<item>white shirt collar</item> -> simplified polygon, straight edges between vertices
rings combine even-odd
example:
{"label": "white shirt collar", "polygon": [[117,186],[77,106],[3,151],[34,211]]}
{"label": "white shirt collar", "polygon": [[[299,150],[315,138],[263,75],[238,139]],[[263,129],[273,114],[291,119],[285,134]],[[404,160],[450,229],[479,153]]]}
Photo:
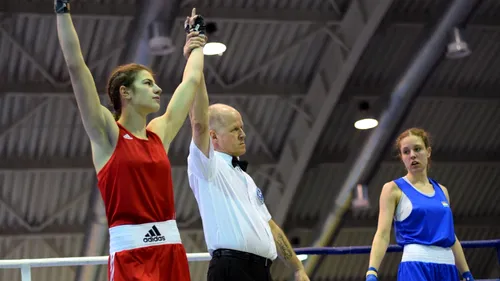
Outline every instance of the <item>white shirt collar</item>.
{"label": "white shirt collar", "polygon": [[[215,154],[218,155],[225,160],[228,164],[232,166],[232,158],[234,157],[228,154],[223,152],[215,151]],[[237,157],[238,159],[240,158],[238,157]]]}
{"label": "white shirt collar", "polygon": [[[214,151],[216,155],[219,155],[230,167],[235,168],[233,165],[232,161],[234,156],[228,154],[223,152],[215,151]],[[241,159],[239,157],[235,157],[239,160]]]}

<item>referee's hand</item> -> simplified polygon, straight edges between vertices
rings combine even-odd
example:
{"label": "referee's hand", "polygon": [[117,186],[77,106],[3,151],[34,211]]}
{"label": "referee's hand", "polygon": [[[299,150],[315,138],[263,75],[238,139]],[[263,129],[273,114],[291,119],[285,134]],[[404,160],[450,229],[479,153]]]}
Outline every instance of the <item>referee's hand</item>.
{"label": "referee's hand", "polygon": [[295,281],[310,281],[310,280],[305,271],[306,270],[299,270],[295,272]]}

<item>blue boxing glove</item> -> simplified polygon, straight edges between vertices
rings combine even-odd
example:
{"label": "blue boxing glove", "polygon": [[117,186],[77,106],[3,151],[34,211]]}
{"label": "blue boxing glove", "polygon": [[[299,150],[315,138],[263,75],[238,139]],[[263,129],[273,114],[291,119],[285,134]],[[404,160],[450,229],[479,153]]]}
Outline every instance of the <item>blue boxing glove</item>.
{"label": "blue boxing glove", "polygon": [[377,269],[373,267],[369,267],[369,268],[366,275],[366,281],[378,281],[378,273]]}
{"label": "blue boxing glove", "polygon": [[474,281],[474,279],[470,271],[466,271],[468,272],[465,272],[462,274],[463,280],[468,281]]}

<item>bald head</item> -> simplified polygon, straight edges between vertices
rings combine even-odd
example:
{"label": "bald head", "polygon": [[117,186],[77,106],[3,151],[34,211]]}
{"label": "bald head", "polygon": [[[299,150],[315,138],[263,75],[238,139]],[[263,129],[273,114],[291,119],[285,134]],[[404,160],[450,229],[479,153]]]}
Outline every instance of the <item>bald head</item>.
{"label": "bald head", "polygon": [[214,104],[208,107],[209,123],[210,135],[215,151],[223,152],[236,157],[240,156],[245,153],[246,149],[245,140],[246,136],[243,127],[243,123],[240,113],[234,108],[224,104]]}
{"label": "bald head", "polygon": [[208,110],[209,122],[209,129],[216,131],[222,127],[227,126],[231,122],[237,118],[241,118],[239,112],[234,108],[228,105],[222,104],[214,104],[209,106]]}

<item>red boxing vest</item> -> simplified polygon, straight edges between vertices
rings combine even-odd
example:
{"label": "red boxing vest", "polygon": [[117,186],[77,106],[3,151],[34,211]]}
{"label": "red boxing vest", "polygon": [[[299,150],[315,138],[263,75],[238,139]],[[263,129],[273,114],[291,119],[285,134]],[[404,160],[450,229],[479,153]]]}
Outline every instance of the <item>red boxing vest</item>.
{"label": "red boxing vest", "polygon": [[175,219],[174,194],[171,173],[171,165],[161,140],[155,133],[147,130],[147,140],[138,139],[117,122],[119,129],[119,135],[115,151],[109,160],[97,175],[99,188],[105,207],[109,227],[127,224],[138,224],[171,220]]}

